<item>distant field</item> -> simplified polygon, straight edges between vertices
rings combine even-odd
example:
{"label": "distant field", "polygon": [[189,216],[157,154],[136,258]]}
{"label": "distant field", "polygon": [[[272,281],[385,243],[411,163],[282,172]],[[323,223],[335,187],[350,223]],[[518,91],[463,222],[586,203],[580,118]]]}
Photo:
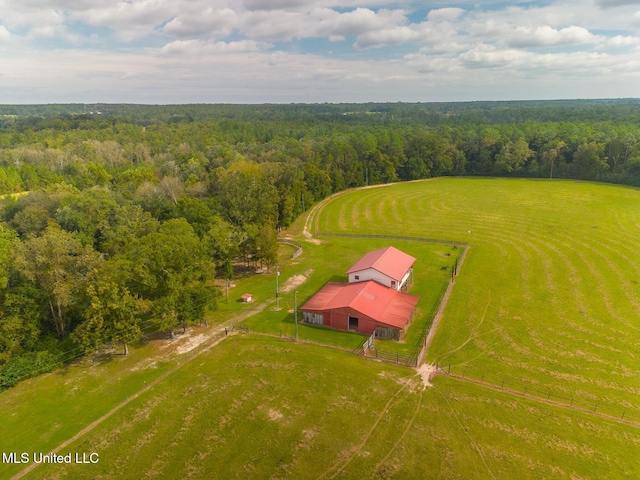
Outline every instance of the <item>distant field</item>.
{"label": "distant field", "polygon": [[429,181],[353,191],[327,203],[317,218],[320,232],[404,233],[408,235],[467,241],[471,246],[450,300],[439,332],[430,351],[428,360],[452,367],[452,372],[499,384],[503,381],[545,395],[549,394],[615,415],[640,419],[640,250],[640,193],[638,189],[582,182],[533,180],[441,178]]}

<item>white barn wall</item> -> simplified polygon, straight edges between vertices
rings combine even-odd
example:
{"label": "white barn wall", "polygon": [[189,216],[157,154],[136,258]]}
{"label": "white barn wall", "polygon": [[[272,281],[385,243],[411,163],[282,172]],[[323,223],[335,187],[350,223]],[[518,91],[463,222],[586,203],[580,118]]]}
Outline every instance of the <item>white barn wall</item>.
{"label": "white barn wall", "polygon": [[[365,281],[369,280],[373,280],[386,286],[392,288],[391,286],[392,278],[372,268],[350,273],[349,276],[349,283],[353,283]],[[354,278],[359,275],[359,280]],[[394,289],[398,290],[397,284]]]}

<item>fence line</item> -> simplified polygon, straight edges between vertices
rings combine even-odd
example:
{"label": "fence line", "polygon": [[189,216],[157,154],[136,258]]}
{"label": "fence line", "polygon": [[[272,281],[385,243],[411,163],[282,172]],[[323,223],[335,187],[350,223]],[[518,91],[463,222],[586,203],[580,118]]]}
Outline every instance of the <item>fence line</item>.
{"label": "fence line", "polygon": [[278,239],[278,243],[280,243],[294,247],[296,249],[292,255],[291,258],[293,260],[295,259],[303,253],[303,246],[298,243],[290,239]]}
{"label": "fence line", "polygon": [[499,378],[490,374],[481,374],[479,380],[476,375],[470,374],[464,366],[436,364],[436,375],[444,375],[453,378],[478,384],[489,388],[551,404],[570,409],[584,412],[631,425],[640,427],[640,410],[634,409],[617,404],[605,403],[600,399],[589,398],[575,394],[559,393],[550,387],[535,385],[531,381],[500,376]]}
{"label": "fence line", "polygon": [[382,239],[390,239],[406,241],[412,241],[428,243],[432,243],[453,246],[468,247],[468,242],[463,242],[451,240],[446,240],[431,238],[405,236],[391,235],[369,234],[358,234],[335,232],[327,232],[325,233],[316,233],[316,236],[323,237],[361,238]]}
{"label": "fence line", "polygon": [[[462,247],[462,253],[455,259],[450,280],[443,285],[423,325],[416,350],[408,354],[404,354],[389,352],[375,348],[375,358],[381,360],[413,367],[417,367],[424,358],[432,336],[432,328],[434,334],[437,327],[436,317],[444,307],[443,303],[447,297],[466,255],[469,246],[467,242],[454,241],[431,238],[392,235],[362,234],[331,232],[321,233],[316,230],[316,236],[323,237],[356,238],[385,239],[419,242]],[[364,345],[354,350],[354,354],[363,355],[367,358],[374,358],[369,348],[365,349]]]}
{"label": "fence line", "polygon": [[[443,285],[438,295],[429,312],[422,328],[417,347],[418,349],[412,353],[403,355],[411,360],[403,364],[408,366],[417,367],[423,360],[430,344],[430,340],[434,335],[438,325],[436,319],[443,309],[445,301],[454,284],[454,279],[465,257],[468,247],[469,246],[465,246],[461,254],[455,261],[456,268],[452,270],[452,276],[448,282]],[[375,357],[385,360],[385,355],[394,355],[391,353],[382,351],[384,357]],[[396,363],[401,363],[396,357]]]}

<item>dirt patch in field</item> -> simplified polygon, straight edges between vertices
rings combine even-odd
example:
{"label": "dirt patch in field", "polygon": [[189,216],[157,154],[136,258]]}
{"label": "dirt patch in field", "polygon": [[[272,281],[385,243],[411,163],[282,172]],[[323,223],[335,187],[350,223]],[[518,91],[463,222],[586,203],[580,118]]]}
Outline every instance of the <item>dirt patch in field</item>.
{"label": "dirt patch in field", "polygon": [[313,237],[311,233],[307,230],[305,229],[303,232],[306,241],[317,245],[321,244],[322,242],[321,240]]}
{"label": "dirt patch in field", "polygon": [[289,292],[293,290],[299,286],[306,281],[308,277],[313,271],[313,269],[308,269],[304,274],[300,275],[295,275],[289,278],[284,284],[281,288],[281,292]]}
{"label": "dirt patch in field", "polygon": [[176,351],[177,354],[183,354],[192,350],[204,342],[208,337],[201,333],[195,336],[187,337],[177,346]]}
{"label": "dirt patch in field", "polygon": [[417,373],[421,376],[423,383],[424,387],[430,387],[433,385],[430,383],[431,377],[432,379],[436,372],[436,366],[431,364],[427,364],[426,363],[417,368]]}
{"label": "dirt patch in field", "polygon": [[270,420],[274,421],[278,421],[282,419],[283,418],[283,414],[276,410],[272,409],[270,409],[268,413]]}

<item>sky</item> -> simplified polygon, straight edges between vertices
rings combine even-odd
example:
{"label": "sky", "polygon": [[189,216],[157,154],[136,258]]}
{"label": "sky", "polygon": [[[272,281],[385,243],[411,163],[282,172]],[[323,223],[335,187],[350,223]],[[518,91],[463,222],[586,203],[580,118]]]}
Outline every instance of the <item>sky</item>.
{"label": "sky", "polygon": [[71,103],[132,103],[155,104],[210,103],[289,103],[410,102],[640,97],[640,0],[561,0],[512,2],[488,1],[339,0],[0,0],[0,104]]}

